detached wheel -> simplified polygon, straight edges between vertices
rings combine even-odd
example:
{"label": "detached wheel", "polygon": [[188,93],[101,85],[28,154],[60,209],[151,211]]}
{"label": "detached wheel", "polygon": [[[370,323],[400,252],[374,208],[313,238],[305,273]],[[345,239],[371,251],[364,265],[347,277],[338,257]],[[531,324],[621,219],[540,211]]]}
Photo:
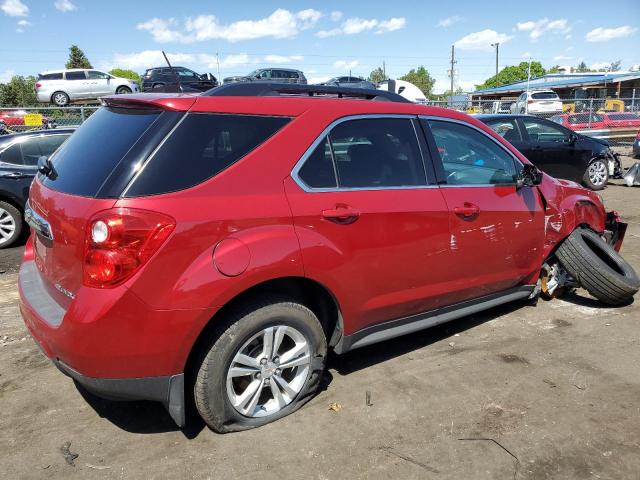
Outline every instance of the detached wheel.
{"label": "detached wheel", "polygon": [[589,188],[593,190],[600,190],[604,188],[608,182],[609,176],[608,166],[606,161],[602,159],[593,159],[589,164],[585,172],[583,179],[583,183]]}
{"label": "detached wheel", "polygon": [[1,201],[0,202],[0,249],[8,247],[15,243],[21,234],[23,225],[23,220],[21,212],[11,204]]}
{"label": "detached wheel", "polygon": [[195,381],[194,394],[196,406],[203,419],[215,432],[224,433],[258,427],[283,417],[297,410],[315,394],[325,367],[327,344],[323,329],[316,316],[303,305],[275,297],[266,297],[232,316],[230,326],[214,341],[202,362]]}
{"label": "detached wheel", "polygon": [[58,106],[67,106],[70,102],[70,98],[65,92],[59,91],[53,94],[51,98],[52,102]]}
{"label": "detached wheel", "polygon": [[629,302],[640,288],[640,279],[631,265],[626,261],[608,244],[595,232],[586,228],[578,228],[561,244],[557,251],[556,256],[567,271],[593,296],[604,303],[612,305],[620,305]]}

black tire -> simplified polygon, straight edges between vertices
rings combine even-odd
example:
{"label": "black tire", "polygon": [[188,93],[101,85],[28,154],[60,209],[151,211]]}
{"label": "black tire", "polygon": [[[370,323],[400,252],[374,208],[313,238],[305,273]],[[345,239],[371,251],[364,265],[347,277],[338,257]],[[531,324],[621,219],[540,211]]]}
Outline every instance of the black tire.
{"label": "black tire", "polygon": [[132,91],[129,87],[123,86],[119,87],[118,87],[115,93],[118,94],[131,94],[132,92]]}
{"label": "black tire", "polygon": [[[0,249],[7,248],[11,246],[20,238],[23,227],[23,215],[18,209],[11,204],[0,200],[0,230],[4,230],[0,234]],[[13,231],[6,239],[3,234],[8,232],[4,228],[8,228],[8,224],[6,222],[6,218],[13,222]]]}
{"label": "black tire", "polygon": [[[609,179],[608,163],[605,159],[597,158],[591,160],[587,167],[583,176],[583,184],[588,188],[595,191],[602,190],[606,185]],[[595,177],[592,179],[590,171],[592,168],[596,168],[601,171],[602,165],[604,168],[601,173],[601,176]]]}
{"label": "black tire", "polygon": [[631,265],[626,261],[608,244],[595,232],[587,228],[578,228],[561,243],[556,254],[558,259],[564,267],[589,293],[602,302],[611,305],[620,305],[628,303],[640,288],[640,279]]}
{"label": "black tire", "polygon": [[[205,353],[194,383],[194,398],[198,412],[210,428],[219,433],[225,433],[255,428],[279,419],[297,410],[313,397],[319,387],[326,363],[327,345],[326,336],[320,323],[312,311],[300,304],[281,297],[265,296],[229,315],[225,324],[227,328],[214,339]],[[291,402],[280,410],[264,417],[251,417],[243,415],[233,407],[227,393],[227,372],[236,354],[248,340],[266,328],[276,325],[291,326],[303,334],[310,347],[311,361],[306,380],[298,393]]]}
{"label": "black tire", "polygon": [[61,91],[57,91],[52,94],[51,99],[51,103],[53,103],[58,106],[65,106],[69,105],[70,101],[69,95]]}

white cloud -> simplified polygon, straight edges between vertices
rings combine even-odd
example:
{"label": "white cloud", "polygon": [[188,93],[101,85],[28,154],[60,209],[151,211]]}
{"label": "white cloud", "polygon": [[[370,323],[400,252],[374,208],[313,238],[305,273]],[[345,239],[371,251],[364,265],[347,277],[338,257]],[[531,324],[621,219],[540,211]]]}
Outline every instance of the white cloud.
{"label": "white cloud", "polygon": [[353,69],[359,65],[359,63],[357,60],[349,61],[341,60],[337,60],[339,61],[334,62],[333,67],[338,70],[349,70]]}
{"label": "white cloud", "polygon": [[21,0],[4,0],[0,6],[0,8],[6,15],[11,16],[15,16],[20,17],[27,16],[29,12],[28,6],[24,4]]}
{"label": "white cloud", "polygon": [[183,28],[179,29],[179,23],[173,18],[166,19],[154,18],[137,25],[137,29],[149,31],[156,42],[163,43],[175,42],[184,43],[200,42],[215,39],[224,39],[230,42],[270,37],[275,38],[294,38],[300,31],[313,27],[322,16],[321,12],[311,9],[302,10],[295,13],[285,9],[277,9],[272,14],[265,18],[257,20],[241,20],[226,25],[220,23],[214,15],[200,15],[196,17],[188,17],[184,23]]}
{"label": "white cloud", "polygon": [[599,27],[589,32],[585,36],[585,40],[588,42],[603,42],[618,38],[622,38],[627,37],[631,35],[637,31],[637,28],[625,25],[626,26],[622,26],[614,28],[609,28]]}
{"label": "white cloud", "polygon": [[32,26],[32,23],[28,21],[23,19],[23,20],[18,21],[17,24],[19,26],[25,27],[26,26]]}
{"label": "white cloud", "polygon": [[492,50],[491,43],[499,43],[503,44],[513,38],[513,37],[503,33],[499,33],[490,29],[486,29],[481,31],[472,33],[465,36],[456,42],[455,43],[456,47],[463,50]]}
{"label": "white cloud", "polygon": [[278,55],[267,55],[263,58],[265,62],[273,64],[278,64],[289,63],[293,61],[300,61],[304,60],[304,57],[299,55],[292,55],[288,56]]}
{"label": "white cloud", "polygon": [[14,70],[6,70],[2,72],[0,72],[0,83],[6,83],[10,81],[11,79],[16,73]]}
{"label": "white cloud", "polygon": [[572,59],[572,57],[564,55],[556,55],[558,56],[554,56],[553,59],[559,61],[564,60],[568,60]]}
{"label": "white cloud", "polygon": [[462,20],[461,16],[455,15],[453,16],[442,19],[438,22],[436,26],[438,27],[442,27],[446,28]]}
{"label": "white cloud", "polygon": [[320,38],[325,38],[340,35],[352,35],[376,29],[376,33],[380,34],[395,31],[406,27],[406,18],[402,17],[395,17],[384,20],[372,19],[363,19],[355,17],[347,19],[342,23],[341,27],[328,30],[319,30],[315,35]]}
{"label": "white cloud", "polygon": [[330,15],[330,19],[333,21],[338,21],[342,18],[343,14],[341,11],[332,11]]}
{"label": "white cloud", "polygon": [[55,8],[60,11],[64,13],[73,11],[77,9],[76,5],[71,2],[71,0],[56,0],[54,3]]}
{"label": "white cloud", "polygon": [[562,33],[567,34],[572,30],[566,19],[549,20],[547,17],[536,21],[519,22],[516,26],[518,31],[522,31],[529,32],[529,36],[531,40],[536,41],[547,32],[554,33]]}
{"label": "white cloud", "polygon": [[590,66],[590,69],[599,71],[600,70],[605,70],[610,68],[611,67],[611,63],[609,62],[602,62],[600,63],[595,63]]}
{"label": "white cloud", "polygon": [[521,58],[526,59],[528,59],[534,56],[533,55],[531,52],[527,51],[528,52],[524,52],[521,56]]}

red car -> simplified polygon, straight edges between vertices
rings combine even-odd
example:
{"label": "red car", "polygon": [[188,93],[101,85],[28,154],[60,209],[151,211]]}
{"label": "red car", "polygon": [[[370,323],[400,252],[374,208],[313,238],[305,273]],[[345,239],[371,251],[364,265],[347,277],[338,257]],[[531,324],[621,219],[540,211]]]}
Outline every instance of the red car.
{"label": "red car", "polygon": [[8,131],[22,131],[31,128],[39,128],[43,129],[54,128],[56,127],[56,122],[46,116],[42,116],[42,125],[33,127],[25,126],[25,116],[28,113],[24,110],[11,110],[9,111],[4,111],[0,112],[0,125],[3,125]]}
{"label": "red car", "polygon": [[633,113],[623,112],[618,113],[604,113],[602,114],[606,128],[623,128],[627,127],[636,128],[640,128],[640,115]]}
{"label": "red car", "polygon": [[571,114],[567,114],[555,115],[550,118],[550,120],[574,131],[592,129],[604,129],[605,127],[604,119],[602,114],[594,113],[575,113]]}
{"label": "red car", "polygon": [[598,196],[574,183],[545,176],[489,127],[461,112],[412,104],[394,93],[340,87],[236,83],[202,93],[111,96],[41,169],[31,188],[26,218],[32,230],[19,275],[20,309],[31,335],[59,368],[89,390],[109,398],[162,401],[178,425],[184,425],[187,402],[194,401],[200,415],[214,431],[226,432],[256,427],[293,412],[313,396],[324,373],[328,349],[341,353],[457,318],[504,303],[570,288],[578,277],[594,296],[614,305],[629,300],[640,284],[634,270],[616,254],[625,233],[615,214],[607,214]]}

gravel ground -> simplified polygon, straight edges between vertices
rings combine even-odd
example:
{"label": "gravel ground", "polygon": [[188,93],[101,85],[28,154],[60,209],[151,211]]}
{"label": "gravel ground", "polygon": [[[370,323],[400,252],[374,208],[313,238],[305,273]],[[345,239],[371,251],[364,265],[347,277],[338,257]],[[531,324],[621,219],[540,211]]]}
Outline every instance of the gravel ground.
{"label": "gravel ground", "polygon": [[[183,430],[178,430],[160,405],[146,402],[118,403],[97,399],[79,390],[46,359],[26,332],[17,308],[16,272],[22,248],[0,250],[0,462],[3,478],[254,478],[271,479],[396,478],[443,479],[640,478],[640,335],[638,302],[621,308],[605,308],[582,291],[535,306],[510,305],[426,331],[331,358],[324,390],[298,413],[260,429],[229,435],[215,435],[195,419]],[[640,272],[640,188],[626,188],[617,180],[602,193],[608,208],[618,210],[630,225],[622,253]],[[334,402],[342,407],[337,411],[327,409]],[[365,403],[369,391],[372,406]]]}

